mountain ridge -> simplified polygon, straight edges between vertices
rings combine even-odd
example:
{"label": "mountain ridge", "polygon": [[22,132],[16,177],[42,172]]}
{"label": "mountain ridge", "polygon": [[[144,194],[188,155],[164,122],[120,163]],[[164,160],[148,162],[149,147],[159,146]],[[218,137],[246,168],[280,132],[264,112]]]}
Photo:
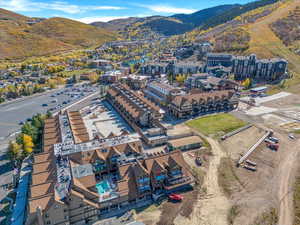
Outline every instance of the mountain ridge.
{"label": "mountain ridge", "polygon": [[33,56],[42,56],[82,48],[90,47],[102,44],[106,41],[110,41],[115,39],[115,33],[105,29],[97,28],[93,26],[69,19],[56,17],[48,19],[34,18],[28,17],[0,8],[0,59],[20,59]]}

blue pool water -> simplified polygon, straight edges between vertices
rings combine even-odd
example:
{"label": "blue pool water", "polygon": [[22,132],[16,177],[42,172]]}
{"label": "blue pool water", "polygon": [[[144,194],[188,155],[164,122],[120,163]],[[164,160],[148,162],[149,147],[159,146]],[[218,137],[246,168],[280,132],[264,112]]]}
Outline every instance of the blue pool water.
{"label": "blue pool water", "polygon": [[104,181],[103,181],[99,183],[96,184],[96,188],[97,188],[99,194],[103,194],[110,191],[110,189],[111,189],[108,181],[106,180]]}

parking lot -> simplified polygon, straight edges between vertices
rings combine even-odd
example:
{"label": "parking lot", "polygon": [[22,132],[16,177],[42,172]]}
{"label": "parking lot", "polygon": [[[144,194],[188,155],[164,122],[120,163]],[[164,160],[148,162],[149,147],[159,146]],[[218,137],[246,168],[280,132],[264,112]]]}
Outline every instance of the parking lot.
{"label": "parking lot", "polygon": [[39,95],[27,97],[23,99],[18,100],[14,102],[0,105],[0,139],[3,139],[9,135],[19,130],[21,126],[27,119],[32,117],[35,113],[45,113],[49,110],[55,112],[69,105],[70,105],[86,96],[96,92],[99,89],[96,87],[90,87],[79,85],[80,86],[64,88]]}

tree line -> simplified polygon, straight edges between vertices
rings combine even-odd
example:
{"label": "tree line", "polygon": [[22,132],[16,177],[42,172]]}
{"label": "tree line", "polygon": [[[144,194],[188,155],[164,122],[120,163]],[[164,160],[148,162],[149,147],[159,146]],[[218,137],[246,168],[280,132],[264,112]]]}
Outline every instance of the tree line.
{"label": "tree line", "polygon": [[41,152],[42,148],[42,138],[44,123],[45,119],[51,117],[51,113],[47,113],[46,115],[38,114],[34,115],[31,119],[24,124],[21,129],[21,133],[18,135],[14,141],[10,141],[9,144],[8,151],[8,155],[10,159],[13,163],[16,168],[20,167],[22,163],[23,160],[32,153],[35,152]]}

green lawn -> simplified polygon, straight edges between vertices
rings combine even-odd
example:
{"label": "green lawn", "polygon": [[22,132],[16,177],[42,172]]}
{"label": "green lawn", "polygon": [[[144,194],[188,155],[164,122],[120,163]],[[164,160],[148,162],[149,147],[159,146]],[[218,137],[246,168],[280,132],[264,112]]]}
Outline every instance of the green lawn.
{"label": "green lawn", "polygon": [[230,114],[224,113],[219,114],[202,117],[191,121],[187,121],[187,125],[198,130],[200,132],[206,135],[213,135],[217,134],[221,132],[223,133],[227,133],[239,128],[245,126],[247,123],[237,118]]}

